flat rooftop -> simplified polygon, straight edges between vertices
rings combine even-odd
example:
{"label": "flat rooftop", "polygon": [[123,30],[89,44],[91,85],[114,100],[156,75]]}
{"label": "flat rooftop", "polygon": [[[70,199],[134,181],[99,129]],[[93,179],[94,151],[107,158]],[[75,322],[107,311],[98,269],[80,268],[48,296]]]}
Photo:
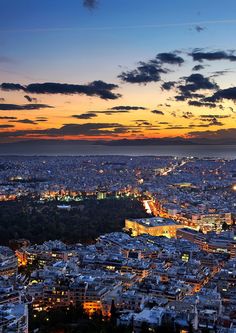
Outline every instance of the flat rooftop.
{"label": "flat rooftop", "polygon": [[156,217],[151,217],[153,218],[149,218],[133,219],[128,219],[126,220],[134,221],[144,226],[149,227],[163,226],[166,225],[168,226],[173,225],[180,225],[174,221],[174,220],[166,218]]}
{"label": "flat rooftop", "polygon": [[186,228],[181,228],[180,231],[182,231],[187,232],[193,235],[203,235],[203,234],[196,230],[189,228],[184,227]]}

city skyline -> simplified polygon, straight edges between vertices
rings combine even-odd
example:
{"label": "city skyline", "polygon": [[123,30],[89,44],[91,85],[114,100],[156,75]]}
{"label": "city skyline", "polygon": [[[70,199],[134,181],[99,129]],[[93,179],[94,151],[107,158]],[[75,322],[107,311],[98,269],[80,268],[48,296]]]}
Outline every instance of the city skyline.
{"label": "city skyline", "polygon": [[179,3],[151,1],[110,1],[106,0],[94,1],[57,1],[57,5],[44,1],[33,5],[26,0],[20,2],[14,0],[3,4],[0,27],[0,41],[1,45],[0,64],[1,77],[0,86],[0,143],[37,140],[104,140],[173,138],[178,139],[216,141],[222,144],[235,141],[236,133],[234,103],[236,99],[235,73],[236,55],[233,43],[236,21],[233,14],[236,7],[234,1],[213,1],[200,1],[194,3],[184,0]]}

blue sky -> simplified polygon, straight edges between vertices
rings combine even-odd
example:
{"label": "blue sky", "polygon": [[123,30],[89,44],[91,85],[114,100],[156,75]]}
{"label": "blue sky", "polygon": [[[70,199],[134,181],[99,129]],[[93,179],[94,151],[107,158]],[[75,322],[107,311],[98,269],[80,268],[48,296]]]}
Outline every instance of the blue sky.
{"label": "blue sky", "polygon": [[[236,9],[236,2],[232,0],[223,1],[217,0],[198,1],[180,0],[165,1],[151,0],[101,0],[95,10],[88,10],[82,6],[82,1],[74,0],[43,0],[39,1],[25,0],[1,1],[0,28],[0,41],[5,54],[15,61],[15,70],[19,69],[27,74],[40,78],[40,74],[49,79],[60,79],[57,75],[58,66],[67,66],[65,70],[60,69],[60,74],[71,79],[74,70],[79,72],[83,81],[87,74],[88,80],[92,79],[94,69],[99,76],[102,70],[104,74],[104,79],[109,76],[103,66],[108,63],[108,70],[113,72],[111,76],[118,71],[118,65],[129,66],[140,59],[151,57],[160,52],[177,49],[187,49],[193,47],[203,47],[228,49],[233,47],[236,23],[202,23],[200,22],[233,20]],[[202,26],[207,28],[203,34],[192,30],[196,21]],[[192,26],[171,26],[173,24],[182,24],[194,22]],[[91,66],[91,72],[86,74],[83,69],[86,66]],[[148,28],[146,25],[171,25]],[[52,76],[48,75],[48,68],[52,72]],[[101,70],[95,68],[102,65]]]}

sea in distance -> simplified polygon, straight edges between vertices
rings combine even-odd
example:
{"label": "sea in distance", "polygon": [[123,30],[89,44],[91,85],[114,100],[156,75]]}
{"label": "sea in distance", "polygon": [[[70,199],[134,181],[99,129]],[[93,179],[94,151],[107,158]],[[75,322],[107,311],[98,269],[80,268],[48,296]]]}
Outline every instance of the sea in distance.
{"label": "sea in distance", "polygon": [[31,144],[26,146],[16,145],[0,145],[0,155],[40,156],[71,156],[114,155],[139,156],[166,156],[187,157],[191,156],[201,158],[213,158],[236,159],[236,145],[154,145],[120,146],[98,145],[78,145],[65,143],[60,145],[51,143],[40,145]]}

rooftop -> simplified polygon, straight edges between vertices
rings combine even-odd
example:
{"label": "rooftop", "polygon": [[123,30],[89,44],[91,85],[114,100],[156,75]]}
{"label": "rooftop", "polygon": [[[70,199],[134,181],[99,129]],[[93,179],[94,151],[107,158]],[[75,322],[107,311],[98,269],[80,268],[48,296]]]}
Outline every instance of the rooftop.
{"label": "rooftop", "polygon": [[177,225],[178,223],[171,219],[158,217],[153,217],[151,218],[132,219],[128,219],[131,221],[134,221],[145,226],[149,227],[153,227],[165,225]]}

